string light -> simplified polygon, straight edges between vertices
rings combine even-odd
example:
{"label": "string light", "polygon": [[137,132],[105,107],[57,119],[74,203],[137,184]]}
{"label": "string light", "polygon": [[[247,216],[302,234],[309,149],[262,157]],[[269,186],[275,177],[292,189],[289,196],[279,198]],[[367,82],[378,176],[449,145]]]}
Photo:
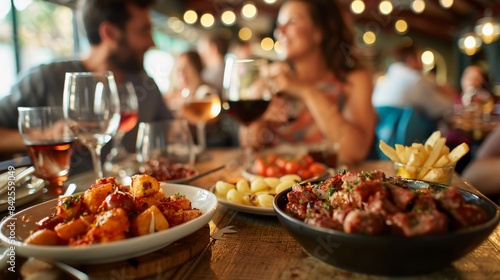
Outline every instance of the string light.
{"label": "string light", "polygon": [[396,31],[400,34],[405,34],[408,30],[408,25],[406,21],[402,19],[396,21],[395,26]]}
{"label": "string light", "polygon": [[233,25],[236,21],[236,16],[234,12],[229,10],[223,12],[221,16],[221,20],[223,24],[228,25],[226,26]]}
{"label": "string light", "polygon": [[475,32],[481,39],[485,44],[490,44],[496,40],[500,37],[500,24],[491,14],[491,9],[486,9],[484,17],[478,20],[474,29]]}
{"label": "string light", "polygon": [[193,24],[197,21],[198,17],[197,13],[195,11],[191,10],[187,10],[184,14],[183,17],[184,21],[189,24]]}
{"label": "string light", "polygon": [[364,12],[365,8],[365,5],[363,1],[361,0],[355,0],[351,3],[350,7],[351,11],[356,14],[360,14]]}
{"label": "string light", "polygon": [[473,32],[467,32],[459,39],[458,44],[459,47],[461,51],[470,56],[474,55],[480,48],[482,44],[482,43],[479,37]]}
{"label": "string light", "polygon": [[378,7],[380,12],[381,13],[385,15],[386,15],[390,14],[393,10],[393,6],[391,2],[387,0],[382,0],[384,1],[381,1]]}

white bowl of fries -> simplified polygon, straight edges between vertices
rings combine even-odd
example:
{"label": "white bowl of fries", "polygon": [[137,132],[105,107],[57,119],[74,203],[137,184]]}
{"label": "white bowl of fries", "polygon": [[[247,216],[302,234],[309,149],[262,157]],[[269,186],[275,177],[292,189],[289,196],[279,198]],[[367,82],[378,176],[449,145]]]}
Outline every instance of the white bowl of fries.
{"label": "white bowl of fries", "polygon": [[395,175],[405,178],[434,182],[450,185],[457,161],[465,155],[469,150],[469,146],[465,143],[460,144],[452,150],[446,145],[446,138],[442,137],[440,131],[436,131],[423,143],[414,143],[410,146],[406,146],[396,143],[394,149],[383,141],[380,141],[379,147],[383,153],[389,157],[394,163]]}

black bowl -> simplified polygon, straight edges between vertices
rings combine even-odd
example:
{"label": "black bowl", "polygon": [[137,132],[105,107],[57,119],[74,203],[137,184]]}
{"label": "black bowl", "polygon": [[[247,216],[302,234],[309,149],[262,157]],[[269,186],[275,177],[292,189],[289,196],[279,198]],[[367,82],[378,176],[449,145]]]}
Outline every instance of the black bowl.
{"label": "black bowl", "polygon": [[[288,202],[287,194],[291,191],[291,187],[275,196],[273,205],[279,221],[310,255],[330,265],[346,270],[368,274],[394,276],[406,276],[427,273],[440,270],[470,252],[482,243],[496,227],[500,218],[500,212],[497,206],[486,198],[464,190],[460,190],[466,201],[477,205],[487,213],[488,221],[476,226],[440,235],[413,237],[387,236],[376,236],[348,233],[310,225],[289,215],[285,211],[285,207]],[[407,180],[410,188],[417,189],[430,187],[439,189],[448,187],[443,185],[415,180]]]}

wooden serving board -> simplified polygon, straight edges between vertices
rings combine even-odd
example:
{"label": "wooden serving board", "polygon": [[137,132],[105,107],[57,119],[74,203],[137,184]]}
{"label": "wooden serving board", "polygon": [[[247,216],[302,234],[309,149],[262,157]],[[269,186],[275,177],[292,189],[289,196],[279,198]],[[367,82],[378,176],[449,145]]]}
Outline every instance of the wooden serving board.
{"label": "wooden serving board", "polygon": [[180,265],[201,253],[206,248],[210,241],[210,229],[208,224],[194,233],[167,246],[154,252],[150,253],[146,255],[118,262],[92,265],[85,265],[77,268],[87,274],[93,279],[135,279],[142,278],[160,273]]}

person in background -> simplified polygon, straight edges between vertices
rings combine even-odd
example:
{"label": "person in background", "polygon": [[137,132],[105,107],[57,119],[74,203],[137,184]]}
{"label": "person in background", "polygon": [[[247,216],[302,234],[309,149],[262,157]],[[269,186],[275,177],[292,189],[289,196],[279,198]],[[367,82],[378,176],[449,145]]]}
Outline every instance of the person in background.
{"label": "person in background", "polygon": [[202,79],[215,87],[220,95],[222,94],[225,63],[225,56],[229,47],[229,42],[222,34],[214,33],[211,33],[202,35],[198,43],[197,50],[201,57],[204,65],[204,69],[202,72]]}
{"label": "person in background", "polygon": [[203,80],[201,76],[204,67],[200,55],[195,51],[187,51],[178,55],[172,74],[172,89],[163,96],[167,106],[179,116],[183,101],[182,91],[187,90],[190,92],[196,92],[199,87],[206,84]]}
{"label": "person in background", "polygon": [[[97,72],[112,71],[119,87],[128,81],[132,82],[138,95],[139,107],[138,122],[171,119],[172,115],[162,100],[162,96],[156,84],[145,72],[143,66],[143,60],[145,52],[154,45],[151,32],[152,26],[149,14],[149,7],[153,4],[153,0],[81,0],[78,4],[78,11],[90,45],[90,54],[81,60],[54,62],[37,66],[25,72],[13,87],[9,95],[0,100],[0,154],[9,155],[26,150],[17,128],[18,106],[62,106],[64,81],[66,72]],[[89,152],[81,145],[75,145],[71,165],[72,172],[76,173],[90,169],[92,165]],[[124,136],[124,144],[129,151],[135,151],[137,127]],[[102,157],[105,158],[105,150]]]}
{"label": "person in background", "polygon": [[[173,89],[164,95],[164,99],[171,109],[176,112],[177,117],[187,117],[183,113],[182,107],[185,99],[189,94],[194,93],[202,96],[208,92],[218,95],[217,90],[210,84],[204,81],[201,74],[204,68],[200,55],[195,51],[192,50],[181,53],[177,58],[176,64],[173,73]],[[235,134],[236,132],[227,131],[225,126],[221,126],[221,115],[207,122],[205,130],[206,136],[207,147],[226,146],[234,146],[231,133]],[[192,134],[196,141],[197,132],[192,124]]]}
{"label": "person in background", "polygon": [[[492,83],[486,70],[479,64],[471,64],[465,68],[460,79],[460,83],[462,94],[458,94],[458,100],[454,101],[458,108],[464,109],[470,112],[480,109],[475,106],[473,101],[475,98],[476,93],[481,92],[487,95],[487,97],[493,98],[492,91]],[[467,154],[457,162],[456,171],[461,174],[474,158],[477,150],[481,143],[482,139],[474,139],[472,132],[457,128],[447,126],[443,128],[444,134],[447,139],[447,144],[451,149],[462,143],[467,143],[471,148],[471,152]],[[483,113],[479,113],[480,116]]]}
{"label": "person in background", "polygon": [[414,44],[408,44],[404,43],[394,47],[392,54],[394,61],[389,67],[385,76],[381,81],[376,84],[373,94],[372,101],[375,107],[389,106],[400,108],[411,107],[422,113],[431,120],[440,120],[443,116],[443,112],[451,108],[453,103],[453,94],[450,90],[445,90],[430,79],[425,78],[422,74],[423,66],[421,59],[421,50]]}
{"label": "person in background", "polygon": [[[282,143],[325,143],[329,145],[339,144],[340,148],[338,152],[341,161],[347,164],[354,164],[365,159],[370,151],[374,140],[375,112],[371,103],[372,83],[372,73],[361,65],[351,51],[355,47],[352,26],[344,19],[343,13],[335,0],[291,0],[284,2],[280,8],[275,31],[275,36],[282,46],[282,61],[270,65],[271,81],[277,94],[272,100],[266,113],[260,120],[249,127],[253,137],[240,139],[242,146],[262,147]],[[246,131],[239,134],[244,136]]]}
{"label": "person in background", "polygon": [[465,180],[469,182],[482,193],[494,199],[496,203],[500,205],[500,177],[498,175],[500,164],[500,126],[497,126],[496,129],[491,132],[482,143],[479,148],[474,159],[469,163],[461,175]]}

